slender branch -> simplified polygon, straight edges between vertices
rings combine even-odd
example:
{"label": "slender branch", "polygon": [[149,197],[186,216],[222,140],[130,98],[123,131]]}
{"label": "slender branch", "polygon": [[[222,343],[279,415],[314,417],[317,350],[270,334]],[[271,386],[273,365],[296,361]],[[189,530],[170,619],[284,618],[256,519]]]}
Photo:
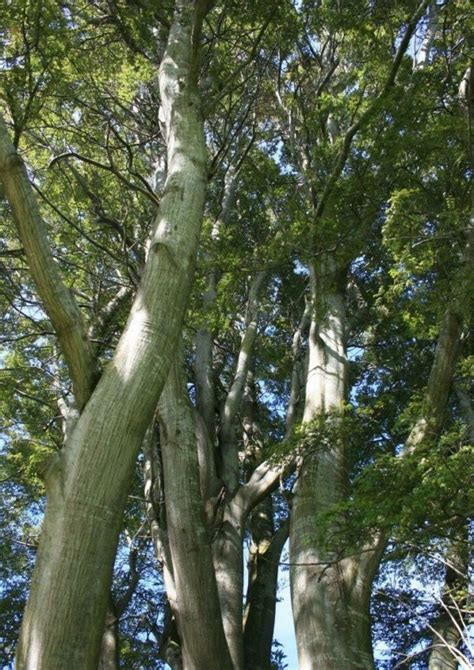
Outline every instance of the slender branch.
{"label": "slender branch", "polygon": [[74,158],[98,168],[112,173],[123,183],[131,189],[141,193],[156,206],[160,203],[159,199],[150,187],[147,189],[141,187],[125,178],[118,169],[113,166],[105,164],[80,154],[74,151],[67,151],[53,158],[50,162],[48,167],[52,167],[56,163],[62,160],[70,158]]}
{"label": "slender branch", "polygon": [[74,392],[79,409],[84,407],[94,387],[98,375],[93,347],[88,338],[82,315],[71,291],[65,286],[53,258],[47,237],[47,230],[32,189],[24,163],[10,140],[6,124],[0,115],[0,178],[3,183],[5,194],[10,204],[22,246],[24,247],[31,273],[47,314],[51,321],[67,363],[73,384]]}
{"label": "slender branch", "polygon": [[62,212],[43,192],[34,182],[32,185],[34,189],[38,194],[58,216],[75,230],[91,244],[111,257],[116,262],[120,263],[123,262],[106,247],[95,240],[79,226]]}

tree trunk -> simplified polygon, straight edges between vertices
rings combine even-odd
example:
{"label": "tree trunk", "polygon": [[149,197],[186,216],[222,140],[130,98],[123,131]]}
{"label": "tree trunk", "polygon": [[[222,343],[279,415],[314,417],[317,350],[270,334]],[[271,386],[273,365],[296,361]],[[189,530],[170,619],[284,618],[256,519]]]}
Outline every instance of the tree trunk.
{"label": "tree trunk", "polygon": [[339,270],[333,257],[327,254],[321,261],[317,269],[312,268],[312,311],[309,342],[309,361],[303,422],[309,424],[316,420],[322,421],[321,427],[330,431],[328,439],[322,440],[316,435],[316,443],[302,453],[292,505],[290,535],[290,582],[300,670],[312,670],[318,668],[337,670],[361,667],[366,670],[373,666],[370,636],[369,603],[371,580],[357,557],[342,559],[327,539],[334,529],[330,526],[322,530],[318,518],[343,499],[347,481],[345,443],[337,433],[345,399],[346,365],[344,273]]}
{"label": "tree trunk", "polygon": [[241,497],[237,494],[228,503],[225,499],[225,494],[219,505],[216,516],[215,538],[212,546],[215,572],[224,629],[231,657],[233,670],[243,670],[242,608],[243,580],[243,529],[246,513],[240,503]]}
{"label": "tree trunk", "polygon": [[271,670],[271,655],[273,639],[278,581],[278,571],[281,552],[288,536],[289,523],[285,520],[281,527],[275,532],[273,526],[273,508],[270,494],[252,512],[249,526],[252,534],[252,540],[249,552],[249,577],[247,593],[247,600],[244,616],[244,649],[245,667],[254,670]]}
{"label": "tree trunk", "polygon": [[197,445],[193,415],[183,375],[183,356],[176,356],[159,403],[159,413],[162,430],[161,444],[168,539],[174,580],[175,599],[172,605],[182,645],[183,670],[199,670],[203,668],[222,670],[232,667],[223,628],[211,550],[209,531],[206,524],[204,504],[201,494]]}
{"label": "tree trunk", "polygon": [[[279,530],[275,532],[274,515],[274,506],[270,492],[250,513],[247,525],[251,538],[247,564],[248,586],[243,620],[244,628],[244,658],[245,668],[251,668],[255,670],[270,670],[277,593],[279,560],[283,546],[288,536],[289,523],[285,520]],[[245,458],[245,467],[248,480],[263,460],[264,450],[258,418],[258,408],[254,364],[253,360],[247,375],[243,413],[243,439]]]}
{"label": "tree trunk", "polygon": [[466,532],[466,539],[452,545],[447,557],[447,561],[444,591],[440,605],[440,613],[436,622],[430,627],[433,634],[431,652],[429,656],[429,670],[457,670],[459,661],[462,655],[458,649],[463,631],[467,626],[462,612],[466,613],[466,595],[469,589],[468,582],[468,545]]}
{"label": "tree trunk", "polygon": [[103,633],[98,670],[119,670],[119,646],[118,619],[114,605],[110,596],[105,620],[105,624]]}
{"label": "tree trunk", "polygon": [[194,1],[177,0],[175,17],[160,70],[161,102],[166,123],[168,174],[143,277],[126,326],[113,359],[108,365],[85,408],[64,450],[50,466],[46,479],[48,499],[41,539],[17,654],[17,668],[32,670],[97,669],[113,563],[128,488],[136,457],[165,381],[182,322],[193,273],[207,181],[205,144],[196,86],[196,52],[192,33],[199,33]]}

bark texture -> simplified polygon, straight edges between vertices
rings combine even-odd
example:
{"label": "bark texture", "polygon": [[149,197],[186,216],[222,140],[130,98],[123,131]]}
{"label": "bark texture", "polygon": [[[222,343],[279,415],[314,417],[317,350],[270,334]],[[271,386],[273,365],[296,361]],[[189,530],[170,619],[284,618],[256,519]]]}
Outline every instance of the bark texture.
{"label": "bark texture", "polygon": [[105,624],[102,639],[98,670],[118,670],[119,666],[119,645],[118,622],[118,618],[116,610],[111,598],[110,598],[105,620]]}
{"label": "bark texture", "polygon": [[161,444],[168,538],[174,581],[175,598],[172,604],[182,645],[182,657],[185,670],[197,670],[204,668],[219,670],[231,669],[232,665],[223,628],[210,542],[200,484],[198,454],[193,415],[183,374],[183,358],[177,356],[171,368],[159,405],[159,413],[162,430]]}
{"label": "bark texture", "polygon": [[166,130],[168,174],[144,272],[127,324],[116,351],[89,400],[64,450],[51,465],[46,476],[48,499],[40,545],[17,653],[17,669],[22,670],[62,670],[66,668],[97,669],[113,563],[123,509],[136,456],[164,385],[182,321],[192,278],[204,202],[207,177],[203,126],[196,86],[197,53],[194,38],[199,31],[197,12],[200,6],[191,1],[178,0],[167,47],[160,70],[160,91]]}
{"label": "bark texture", "polygon": [[247,602],[244,614],[244,650],[245,668],[251,668],[255,670],[271,670],[271,655],[273,639],[277,593],[279,563],[283,547],[288,537],[289,525],[288,521],[284,521],[281,527],[275,532],[273,526],[273,513],[270,495],[266,497],[255,509],[252,513],[249,526],[252,533],[252,540],[249,551],[249,560]]}
{"label": "bark texture", "polygon": [[373,667],[370,637],[369,598],[374,569],[368,570],[374,554],[366,551],[365,562],[358,557],[342,559],[337,551],[329,545],[318,524],[318,517],[344,498],[347,481],[345,443],[337,434],[345,399],[346,375],[346,323],[344,289],[345,274],[331,254],[325,254],[316,268],[312,266],[312,309],[309,339],[309,355],[303,423],[309,424],[324,417],[332,437],[324,444],[317,442],[304,449],[301,455],[292,507],[290,534],[290,573],[292,600],[300,670],[313,670],[317,668],[332,670]]}

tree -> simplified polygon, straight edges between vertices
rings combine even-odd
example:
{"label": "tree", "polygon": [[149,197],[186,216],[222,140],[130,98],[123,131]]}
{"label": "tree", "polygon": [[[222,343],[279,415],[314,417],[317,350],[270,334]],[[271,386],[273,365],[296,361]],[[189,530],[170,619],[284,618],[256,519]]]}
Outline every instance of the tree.
{"label": "tree", "polygon": [[[112,360],[95,388],[96,371],[90,343],[75,303],[57,275],[48,247],[41,217],[23,163],[9,138],[5,123],[1,127],[1,163],[2,181],[37,287],[62,347],[72,380],[78,409],[83,411],[65,447],[47,467],[48,503],[28,606],[23,621],[17,660],[18,667],[93,667],[97,665],[112,564],[124,503],[135,458],[166,378],[170,352],[180,327],[190,286],[205,193],[206,171],[204,140],[197,93],[197,41],[206,9],[203,3],[178,2],[160,70],[161,107],[167,145],[167,179],[142,279],[126,326]],[[113,478],[106,483],[100,474],[103,467],[112,468],[109,451],[112,444],[115,450]],[[151,372],[155,385],[146,384],[146,372]],[[92,568],[96,575],[91,584],[87,572]],[[43,616],[45,601],[49,604],[48,619]],[[74,637],[82,641],[79,646],[68,644]]]}
{"label": "tree", "polygon": [[[226,4],[184,0],[152,7],[143,2],[49,3],[20,4],[21,29],[17,31],[11,5],[5,7],[5,124],[1,125],[0,174],[6,199],[5,222],[15,218],[19,242],[7,227],[0,246],[6,311],[3,403],[8,423],[2,465],[13,500],[25,499],[26,511],[1,510],[12,539],[5,570],[12,599],[24,597],[19,565],[33,562],[17,542],[36,545],[34,507],[45,483],[48,502],[18,654],[18,667],[144,667],[144,649],[174,668],[270,668],[279,557],[289,531],[293,607],[301,667],[372,667],[371,625],[380,630],[380,603],[387,594],[372,584],[384,552],[386,575],[395,561],[456,545],[467,523],[462,487],[471,454],[457,425],[460,404],[451,393],[452,378],[466,368],[470,251],[465,130],[471,107],[460,114],[455,92],[466,67],[461,28],[465,5],[404,2],[388,12],[378,4],[357,3],[357,10],[327,3]],[[421,636],[427,643],[446,622],[431,609]],[[411,652],[417,644],[411,630],[407,641],[391,630],[394,648]],[[247,540],[249,580],[243,614],[244,555]],[[404,619],[395,608],[394,626]]]}

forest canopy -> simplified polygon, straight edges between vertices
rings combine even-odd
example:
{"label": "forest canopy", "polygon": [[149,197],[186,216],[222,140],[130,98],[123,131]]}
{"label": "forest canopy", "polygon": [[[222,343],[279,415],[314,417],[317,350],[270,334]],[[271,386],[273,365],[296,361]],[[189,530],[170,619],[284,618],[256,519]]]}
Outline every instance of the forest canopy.
{"label": "forest canopy", "polygon": [[[472,310],[474,244],[472,10],[466,0],[250,0],[7,0],[0,8],[0,399],[2,430],[0,436],[0,632],[2,668],[24,670],[101,670],[169,668],[176,670],[372,670],[473,668],[471,562],[474,457]],[[273,632],[280,579],[289,581],[298,660],[289,659]]]}

